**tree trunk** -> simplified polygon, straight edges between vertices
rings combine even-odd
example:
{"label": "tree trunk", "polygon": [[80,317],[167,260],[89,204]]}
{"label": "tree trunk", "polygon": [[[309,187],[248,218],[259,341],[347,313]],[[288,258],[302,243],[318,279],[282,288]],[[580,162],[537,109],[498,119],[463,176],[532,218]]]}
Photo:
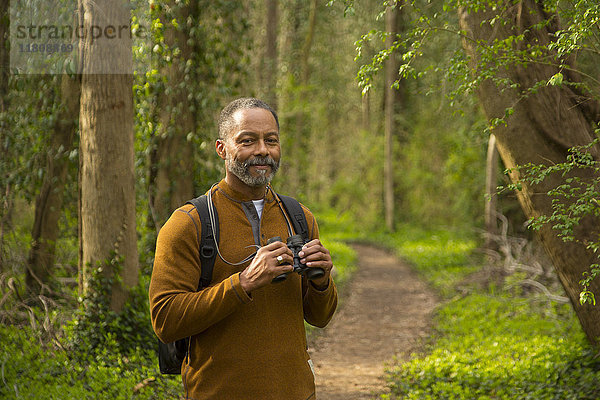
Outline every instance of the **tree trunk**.
{"label": "tree trunk", "polygon": [[311,194],[313,183],[310,177],[310,165],[313,164],[311,159],[312,155],[307,150],[313,146],[313,135],[310,116],[311,112],[310,107],[311,107],[309,87],[311,74],[310,63],[310,57],[315,35],[317,20],[317,16],[318,0],[311,0],[310,5],[306,33],[300,55],[300,66],[298,86],[299,90],[298,95],[298,101],[300,108],[296,120],[296,127],[294,131],[295,138],[294,143],[294,152],[291,154],[294,159],[296,173],[298,177],[298,187],[303,189],[304,195],[308,198],[314,194]]}
{"label": "tree trunk", "polygon": [[[155,164],[151,167],[156,169],[156,178],[154,182],[154,196],[150,197],[156,229],[160,228],[174,210],[182,205],[194,196],[193,175],[193,147],[187,138],[195,129],[195,119],[190,98],[190,86],[185,83],[191,80],[191,69],[186,64],[192,53],[192,46],[188,42],[186,22],[190,14],[189,5],[172,3],[169,8],[173,10],[173,14],[162,16],[164,27],[164,39],[171,55],[171,61],[161,69],[161,75],[166,77],[165,87],[169,88],[159,93],[157,104],[159,123],[157,131],[157,142]],[[172,22],[174,17],[178,22],[178,27],[174,26]]]}
{"label": "tree trunk", "polygon": [[371,113],[370,96],[368,91],[362,95],[361,100],[361,120],[362,130],[366,132],[371,132]]}
{"label": "tree trunk", "polygon": [[485,212],[484,210],[486,235],[485,244],[485,248],[495,250],[494,242],[491,238],[498,234],[497,214],[497,186],[499,155],[496,146],[496,139],[494,134],[491,134],[489,138],[488,144],[486,166],[486,194],[488,197],[485,203]]}
{"label": "tree trunk", "polygon": [[[122,284],[117,280],[112,281],[110,306],[113,311],[120,311],[127,300],[127,289],[138,283],[138,262],[135,214],[134,139],[133,126],[134,120],[132,90],[133,79],[132,68],[132,44],[128,34],[116,39],[105,38],[93,40],[93,35],[89,35],[82,41],[83,51],[83,72],[81,88],[80,126],[81,138],[80,150],[81,164],[81,234],[83,291],[85,295],[89,289],[90,272],[100,266],[107,277],[115,277],[115,262],[121,266],[120,276]],[[91,27],[130,26],[130,9],[122,2],[115,0],[83,0],[84,24],[86,31],[91,31]]]}
{"label": "tree trunk", "polygon": [[51,136],[50,148],[47,155],[47,164],[43,183],[36,201],[35,216],[32,234],[32,244],[28,260],[28,269],[26,277],[26,284],[28,292],[32,294],[39,294],[42,288],[48,283],[48,279],[54,264],[55,245],[59,232],[59,222],[63,200],[63,192],[68,170],[68,156],[73,147],[73,141],[77,131],[77,115],[79,111],[80,85],[80,76],[71,77],[65,73],[61,78],[60,96],[61,106],[56,117],[56,122]]}
{"label": "tree trunk", "polygon": [[[557,73],[557,69],[549,65],[531,64],[524,66],[512,65],[505,69],[506,76],[520,85],[522,92],[506,87],[498,87],[488,79],[478,88],[478,96],[488,119],[503,117],[507,108],[514,106],[514,113],[507,118],[507,126],[501,125],[494,129],[498,150],[506,167],[511,168],[529,163],[548,164],[565,162],[568,148],[589,143],[594,139],[593,125],[599,115],[593,109],[598,105],[591,100],[581,102],[581,97],[572,86],[543,86],[533,95],[523,98],[523,93],[537,82],[544,82]],[[597,346],[600,336],[600,306],[580,305],[579,296],[582,287],[578,284],[589,265],[598,261],[583,245],[589,240],[597,240],[598,220],[584,219],[576,231],[577,242],[565,242],[547,225],[539,231],[540,238],[552,261],[560,279],[589,340]],[[552,17],[545,13],[542,5],[532,0],[526,0],[511,8],[506,16],[510,23],[506,25],[499,23],[492,27],[486,22],[495,14],[487,12],[470,13],[463,9],[459,10],[461,27],[471,39],[489,42],[525,32],[526,44],[547,45],[558,27],[555,22],[546,25],[540,23]],[[564,182],[564,177],[551,176],[537,186],[525,186],[517,194],[526,217],[534,217],[552,214],[551,200],[546,193],[552,188]],[[481,59],[474,41],[464,40],[463,45],[477,75],[476,62]],[[600,295],[600,280],[596,279],[590,289]],[[581,178],[592,178],[587,170],[577,172]],[[592,149],[592,155],[598,161],[600,152],[597,147]],[[520,178],[515,170],[510,177],[515,182]],[[570,81],[576,80],[574,76],[568,76]]]}
{"label": "tree trunk", "polygon": [[[306,189],[307,175],[307,157],[306,150],[310,142],[310,120],[308,114],[309,103],[307,89],[310,72],[309,65],[311,49],[316,28],[318,2],[313,0],[309,2],[295,1],[282,3],[281,14],[281,56],[282,71],[286,71],[282,80],[283,89],[278,99],[278,106],[281,125],[288,128],[289,135],[283,134],[283,151],[281,175],[285,177],[281,182],[281,190],[293,196],[298,196],[301,189]],[[309,6],[308,17],[304,18],[307,3]],[[305,22],[306,30],[303,34],[302,23]]]}
{"label": "tree trunk", "polygon": [[275,109],[277,109],[277,97],[276,88],[278,72],[277,55],[277,40],[278,18],[278,0],[266,0],[266,24],[265,45],[264,64],[261,70],[263,86],[261,89],[265,91],[264,100]]}
{"label": "tree trunk", "polygon": [[306,35],[303,46],[301,51],[301,55],[300,84],[304,86],[308,85],[308,83],[310,76],[310,65],[309,63],[311,50],[315,33],[316,27],[317,10],[318,4],[318,0],[312,0],[310,4],[309,14],[308,19],[308,26]]}
{"label": "tree trunk", "polygon": [[[10,57],[10,43],[9,39],[10,23],[10,0],[0,0],[0,150],[4,154],[8,154],[8,141],[4,139],[9,133],[9,128],[7,120],[7,115],[9,108],[9,79]],[[0,271],[4,270],[4,237],[5,227],[8,223],[8,219],[10,216],[10,187],[5,176],[1,180],[4,184],[0,189]]]}
{"label": "tree trunk", "polygon": [[[388,230],[393,231],[394,227],[395,212],[394,207],[395,203],[394,190],[394,136],[396,128],[395,123],[395,115],[396,91],[392,86],[398,75],[398,62],[392,53],[385,62],[385,78],[384,119],[384,195],[385,223]],[[386,47],[391,47],[396,38],[399,8],[395,7],[388,7],[386,11],[385,18],[386,31],[392,34],[386,38]]]}
{"label": "tree trunk", "polygon": [[8,109],[8,105],[6,101],[8,92],[8,88],[10,65],[10,43],[9,39],[10,25],[10,0],[0,0],[0,113],[5,113]]}

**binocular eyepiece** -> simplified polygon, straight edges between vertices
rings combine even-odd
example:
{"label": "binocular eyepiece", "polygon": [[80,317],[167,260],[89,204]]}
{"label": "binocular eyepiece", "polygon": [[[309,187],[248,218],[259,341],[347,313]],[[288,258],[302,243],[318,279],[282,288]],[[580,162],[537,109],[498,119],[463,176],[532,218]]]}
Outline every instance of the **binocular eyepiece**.
{"label": "binocular eyepiece", "polygon": [[[302,250],[303,245],[306,243],[301,235],[293,235],[287,238],[287,245],[293,254],[293,271],[307,278],[309,280],[317,279],[324,276],[324,271],[322,268],[316,267],[311,268],[300,262],[301,257],[297,254]],[[282,273],[273,279],[272,282],[275,283],[284,281],[289,273]],[[277,236],[269,239],[268,244],[278,241],[282,241],[281,237]]]}

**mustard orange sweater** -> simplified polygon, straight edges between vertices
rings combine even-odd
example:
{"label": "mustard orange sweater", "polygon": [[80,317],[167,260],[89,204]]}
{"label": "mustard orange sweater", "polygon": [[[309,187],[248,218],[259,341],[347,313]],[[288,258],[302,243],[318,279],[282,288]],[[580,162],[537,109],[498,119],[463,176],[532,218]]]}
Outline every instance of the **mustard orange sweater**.
{"label": "mustard orange sweater", "polygon": [[[188,359],[181,368],[186,399],[237,400],[245,399],[268,400],[302,400],[315,398],[314,377],[310,367],[303,320],[321,328],[329,322],[337,306],[337,290],[331,278],[327,289],[320,291],[294,272],[282,283],[272,284],[247,294],[240,285],[239,274],[250,262],[232,267],[217,256],[210,287],[197,292],[200,275],[199,238],[201,226],[198,214],[191,205],[185,205],[174,212],[159,233],[149,292],[152,323],[157,335],[164,343],[191,336],[191,347]],[[221,181],[213,190],[213,201],[218,211],[220,232],[219,249],[224,259],[235,264],[255,251],[254,243],[265,245],[270,237],[279,236],[285,241],[289,235],[284,215],[271,191],[267,192],[262,216],[259,220],[253,203]],[[310,238],[318,238],[318,229],[316,220],[309,210],[303,207],[308,222]],[[253,230],[251,220],[255,221]]]}

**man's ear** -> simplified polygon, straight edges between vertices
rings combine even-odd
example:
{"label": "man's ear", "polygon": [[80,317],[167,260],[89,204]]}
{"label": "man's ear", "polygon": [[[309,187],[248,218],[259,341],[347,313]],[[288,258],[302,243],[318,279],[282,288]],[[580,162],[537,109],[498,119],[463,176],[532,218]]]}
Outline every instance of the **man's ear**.
{"label": "man's ear", "polygon": [[224,140],[220,139],[217,139],[215,145],[216,151],[220,158],[221,157],[222,159],[226,159],[226,153],[225,144]]}

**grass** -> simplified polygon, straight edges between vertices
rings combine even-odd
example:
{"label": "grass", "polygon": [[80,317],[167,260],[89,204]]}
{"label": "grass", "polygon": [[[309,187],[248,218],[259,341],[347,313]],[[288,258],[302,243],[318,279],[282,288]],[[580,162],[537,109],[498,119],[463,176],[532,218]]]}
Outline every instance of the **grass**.
{"label": "grass", "polygon": [[[37,334],[29,328],[16,328],[0,325],[0,340],[4,350],[0,357],[1,373],[0,398],[9,400],[27,399],[64,400],[71,399],[94,400],[99,398],[125,400],[133,399],[146,400],[164,398],[177,398],[181,390],[180,379],[160,376],[155,361],[154,351],[135,349],[126,355],[119,353],[114,337],[108,340],[105,347],[83,359],[79,359],[75,352],[65,351],[46,344],[42,344],[33,339]],[[136,387],[144,382],[151,383],[136,390]]]}
{"label": "grass", "polygon": [[381,399],[432,400],[493,400],[534,399],[539,400],[600,399],[600,359],[597,352],[589,346],[569,305],[540,303],[507,289],[498,288],[487,290],[473,286],[469,294],[464,296],[453,296],[453,286],[463,281],[480,268],[477,258],[472,256],[477,242],[467,235],[441,231],[425,232],[412,228],[405,228],[385,239],[385,244],[394,248],[398,254],[410,261],[416,270],[438,290],[446,301],[438,310],[435,319],[435,331],[432,342],[424,354],[414,354],[411,361],[388,368],[386,377],[391,393]]}
{"label": "grass", "polygon": [[476,239],[468,233],[448,230],[441,230],[427,231],[414,226],[404,226],[400,227],[394,234],[379,233],[374,236],[377,243],[394,250],[397,255],[410,263],[412,267],[444,297],[453,295],[456,284],[480,267],[472,255],[473,251],[478,245]]}

